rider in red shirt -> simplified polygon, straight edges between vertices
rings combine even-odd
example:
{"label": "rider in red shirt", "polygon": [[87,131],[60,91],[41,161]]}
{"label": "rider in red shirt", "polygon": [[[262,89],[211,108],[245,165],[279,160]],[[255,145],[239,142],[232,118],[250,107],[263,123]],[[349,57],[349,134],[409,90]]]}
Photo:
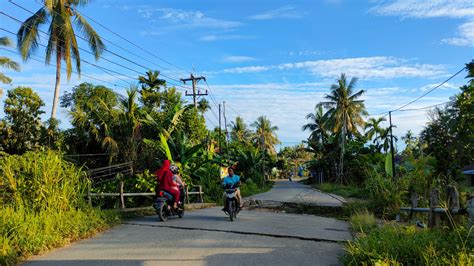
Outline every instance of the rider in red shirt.
{"label": "rider in red shirt", "polygon": [[171,164],[169,160],[164,160],[162,167],[155,172],[157,183],[158,183],[156,192],[157,194],[159,190],[165,191],[172,195],[173,196],[175,200],[174,205],[175,208],[177,208],[177,203],[179,199],[180,194],[179,191],[177,191],[173,189],[174,183],[173,178],[173,174],[170,169]]}

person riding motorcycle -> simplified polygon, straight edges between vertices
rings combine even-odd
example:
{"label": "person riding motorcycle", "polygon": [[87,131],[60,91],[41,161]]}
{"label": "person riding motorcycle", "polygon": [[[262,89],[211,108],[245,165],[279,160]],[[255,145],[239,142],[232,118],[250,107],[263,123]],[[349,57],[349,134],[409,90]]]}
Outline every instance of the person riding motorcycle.
{"label": "person riding motorcycle", "polygon": [[171,191],[173,195],[177,193],[178,197],[175,197],[175,204],[180,204],[182,199],[181,196],[181,191],[180,186],[182,189],[186,185],[182,180],[179,174],[179,170],[178,166],[174,165],[170,165],[170,170],[173,174],[172,179],[173,181],[171,187]]}
{"label": "person riding motorcycle", "polygon": [[170,169],[171,164],[169,160],[164,160],[162,167],[155,172],[157,184],[156,191],[156,197],[158,197],[158,194],[160,190],[168,193],[172,195],[175,200],[174,205],[175,208],[179,207],[178,206],[179,197],[180,195],[179,190],[176,192],[173,188],[174,184],[172,171]]}
{"label": "person riding motorcycle", "polygon": [[[224,188],[224,189],[229,186],[230,187],[234,187],[236,190],[236,199],[238,200],[239,206],[241,209],[242,207],[242,203],[240,189],[236,186],[240,186],[240,178],[239,176],[234,174],[234,171],[232,167],[228,167],[228,176],[225,177],[222,184]],[[226,195],[224,192],[224,197],[225,199]]]}

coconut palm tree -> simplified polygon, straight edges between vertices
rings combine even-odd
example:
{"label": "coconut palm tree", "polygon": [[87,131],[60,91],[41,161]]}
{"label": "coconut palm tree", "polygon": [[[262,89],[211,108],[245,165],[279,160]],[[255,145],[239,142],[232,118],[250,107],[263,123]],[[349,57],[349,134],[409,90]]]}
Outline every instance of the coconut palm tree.
{"label": "coconut palm tree", "polygon": [[[0,67],[17,71],[21,70],[18,63],[13,61],[9,58],[8,57],[0,56]],[[0,46],[13,46],[13,45],[10,39],[6,37],[1,37],[0,40]],[[12,82],[11,78],[7,77],[7,76],[0,72],[0,82],[6,84],[8,84]],[[0,89],[0,98],[4,90]]]}
{"label": "coconut palm tree", "polygon": [[369,141],[373,139],[373,144],[374,142],[376,148],[380,153],[380,143],[376,140],[378,140],[380,135],[384,132],[384,130],[381,126],[381,123],[386,121],[387,120],[383,117],[378,117],[380,118],[370,118],[366,123],[364,129],[366,130],[365,134]]}
{"label": "coconut palm tree", "polygon": [[240,142],[246,142],[250,139],[251,135],[251,132],[247,127],[242,117],[237,116],[235,121],[236,122],[232,121],[230,126],[231,128],[231,136],[232,140]]}
{"label": "coconut palm tree", "polygon": [[[388,151],[390,147],[391,135],[390,131],[390,127],[386,127],[388,128],[382,128],[379,135],[374,140],[374,142],[382,143],[381,146],[386,153]],[[396,143],[398,140],[398,139],[394,134],[393,138]],[[393,125],[392,127],[394,128],[397,127]]]}
{"label": "coconut palm tree", "polygon": [[359,133],[358,128],[364,126],[363,116],[368,115],[365,109],[364,100],[358,100],[364,92],[364,90],[354,92],[357,81],[357,78],[353,78],[348,82],[345,74],[343,72],[340,77],[336,80],[336,84],[331,85],[331,92],[323,97],[328,101],[320,103],[327,109],[328,122],[334,133],[340,134],[341,139],[340,143],[341,149],[338,176],[339,181],[343,183],[343,162],[345,150],[345,145],[347,137],[351,137]]}
{"label": "coconut palm tree", "polygon": [[100,37],[88,22],[75,9],[76,6],[88,4],[88,0],[46,0],[43,7],[39,9],[36,13],[23,22],[17,34],[18,42],[18,48],[24,61],[26,61],[37,50],[40,37],[38,33],[41,25],[45,24],[49,24],[45,61],[49,64],[53,56],[55,57],[56,75],[56,79],[51,118],[55,118],[59,99],[59,95],[61,75],[61,64],[63,60],[66,65],[66,69],[67,79],[70,79],[73,67],[73,61],[78,74],[80,77],[81,63],[79,49],[73,25],[74,23],[87,42],[97,61],[105,47]]}
{"label": "coconut palm tree", "polygon": [[309,140],[314,141],[320,143],[324,143],[328,136],[327,132],[327,128],[326,124],[327,120],[327,116],[324,115],[324,111],[322,105],[319,104],[315,106],[315,112],[313,113],[309,113],[306,117],[306,119],[310,120],[311,122],[302,126],[302,130],[304,131],[308,130],[312,132],[311,133],[309,137]]}
{"label": "coconut palm tree", "polygon": [[260,116],[251,126],[255,127],[256,131],[254,137],[254,142],[260,147],[264,147],[271,154],[276,154],[275,145],[280,143],[275,133],[279,127],[271,125],[271,121],[264,116]]}
{"label": "coconut palm tree", "polygon": [[206,113],[209,109],[210,111],[211,107],[209,103],[209,101],[208,101],[204,98],[202,98],[198,103],[198,108],[197,108],[200,113],[201,111],[201,115],[204,117],[204,113]]}

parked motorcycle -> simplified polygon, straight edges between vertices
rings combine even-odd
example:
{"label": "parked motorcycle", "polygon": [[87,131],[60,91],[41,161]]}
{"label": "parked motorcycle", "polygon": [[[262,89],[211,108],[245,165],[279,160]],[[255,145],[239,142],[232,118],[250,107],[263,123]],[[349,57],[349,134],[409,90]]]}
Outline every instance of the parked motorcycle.
{"label": "parked motorcycle", "polygon": [[181,202],[178,206],[178,208],[174,208],[174,199],[172,195],[166,191],[160,190],[153,206],[160,219],[161,222],[167,221],[168,217],[177,216],[182,219],[184,215],[184,204],[186,197],[184,188],[180,188],[180,192]]}
{"label": "parked motorcycle", "polygon": [[227,185],[225,189],[226,198],[224,207],[223,211],[229,216],[230,220],[231,221],[235,221],[233,220],[237,218],[237,214],[240,212],[240,208],[239,203],[236,197],[236,192],[237,188],[231,185]]}

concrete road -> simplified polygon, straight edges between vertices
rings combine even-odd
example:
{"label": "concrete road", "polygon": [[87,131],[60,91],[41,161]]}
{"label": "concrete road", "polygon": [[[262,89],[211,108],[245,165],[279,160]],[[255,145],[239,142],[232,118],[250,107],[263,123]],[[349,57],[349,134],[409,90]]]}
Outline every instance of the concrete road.
{"label": "concrete road", "polygon": [[[184,219],[171,218],[166,222],[159,222],[157,215],[128,220],[121,225],[90,239],[77,242],[67,247],[57,249],[46,254],[32,257],[25,265],[339,265],[338,258],[344,253],[343,248],[344,241],[351,239],[347,223],[335,219],[315,216],[280,213],[260,210],[251,211],[243,210],[234,222],[230,222],[228,218],[218,207],[186,212]],[[306,187],[296,183],[288,184],[282,181],[269,193],[260,194],[256,197],[272,200],[281,200],[280,193],[287,195],[294,192],[305,198],[307,194],[299,194],[303,191],[309,192]]]}
{"label": "concrete road", "polygon": [[314,189],[307,185],[296,182],[298,180],[291,181],[291,182],[286,179],[284,180],[277,180],[273,188],[268,192],[259,194],[246,198],[248,200],[250,199],[266,201],[273,201],[291,203],[302,203],[316,205],[321,206],[325,206],[340,207],[346,200],[342,197],[337,195],[325,193]]}

